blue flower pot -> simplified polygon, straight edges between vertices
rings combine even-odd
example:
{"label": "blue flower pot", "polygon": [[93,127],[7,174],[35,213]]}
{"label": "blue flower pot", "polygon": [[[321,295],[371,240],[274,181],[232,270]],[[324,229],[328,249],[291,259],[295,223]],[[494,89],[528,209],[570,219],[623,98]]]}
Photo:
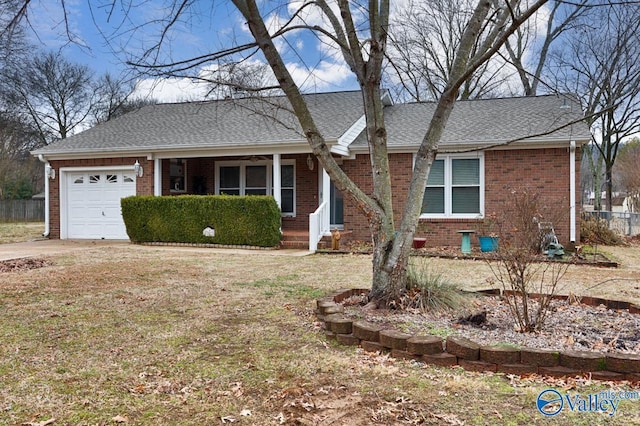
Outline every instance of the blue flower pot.
{"label": "blue flower pot", "polygon": [[498,237],[484,236],[479,236],[478,238],[481,251],[484,252],[492,252],[497,251],[498,247]]}

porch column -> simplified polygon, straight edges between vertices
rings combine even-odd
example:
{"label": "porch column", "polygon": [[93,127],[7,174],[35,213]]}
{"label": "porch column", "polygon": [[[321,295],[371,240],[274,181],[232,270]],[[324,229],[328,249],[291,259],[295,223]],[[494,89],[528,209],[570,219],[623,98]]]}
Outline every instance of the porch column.
{"label": "porch column", "polygon": [[154,160],[154,196],[162,196],[162,159],[156,158]]}
{"label": "porch column", "polygon": [[281,210],[281,203],[282,199],[281,194],[281,158],[280,154],[273,154],[273,195],[278,206]]}
{"label": "porch column", "polygon": [[330,202],[330,178],[326,170],[323,167],[322,172],[322,177],[321,182],[322,180],[321,193],[321,203],[327,202],[328,205]]}

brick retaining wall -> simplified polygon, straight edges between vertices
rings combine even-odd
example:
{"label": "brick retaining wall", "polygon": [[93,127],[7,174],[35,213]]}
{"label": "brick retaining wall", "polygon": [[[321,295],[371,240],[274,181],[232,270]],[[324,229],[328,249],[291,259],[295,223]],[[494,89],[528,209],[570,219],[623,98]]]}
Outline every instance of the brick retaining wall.
{"label": "brick retaining wall", "polygon": [[[316,316],[325,324],[325,335],[345,345],[360,346],[367,351],[388,353],[395,358],[415,360],[440,366],[460,366],[471,371],[487,371],[521,375],[533,373],[555,377],[562,377],[589,374],[593,380],[640,381],[640,354],[605,353],[581,351],[560,351],[532,348],[517,348],[506,346],[489,346],[458,336],[450,336],[445,339],[431,335],[413,335],[365,321],[347,318],[343,313],[344,309],[340,303],[351,296],[369,292],[361,289],[345,289],[317,301]],[[627,304],[628,309],[638,312],[638,305]],[[593,299],[599,303],[602,299]],[[616,306],[623,302],[615,302]]]}

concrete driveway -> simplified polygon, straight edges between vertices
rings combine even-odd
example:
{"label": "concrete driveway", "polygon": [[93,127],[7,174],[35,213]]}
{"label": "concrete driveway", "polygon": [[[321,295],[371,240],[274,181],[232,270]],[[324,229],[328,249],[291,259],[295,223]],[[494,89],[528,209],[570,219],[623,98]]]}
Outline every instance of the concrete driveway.
{"label": "concrete driveway", "polygon": [[229,248],[214,248],[179,246],[158,246],[136,245],[127,240],[64,240],[44,239],[18,243],[0,244],[0,261],[29,257],[56,255],[69,252],[84,250],[91,248],[120,246],[123,247],[134,247],[143,250],[155,250],[189,252],[224,253],[229,254],[252,255],[275,256],[304,256],[310,254],[310,251],[289,249],[277,250],[260,250]]}
{"label": "concrete driveway", "polygon": [[125,245],[130,245],[129,241],[86,240],[52,240],[44,239],[18,243],[0,244],[0,261],[8,260],[27,257],[45,256],[69,252],[102,246]]}

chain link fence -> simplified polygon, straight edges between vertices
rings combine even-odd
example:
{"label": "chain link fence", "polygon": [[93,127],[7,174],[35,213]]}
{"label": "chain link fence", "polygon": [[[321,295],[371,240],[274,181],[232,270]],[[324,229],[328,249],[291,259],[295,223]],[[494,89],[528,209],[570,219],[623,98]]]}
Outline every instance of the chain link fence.
{"label": "chain link fence", "polygon": [[607,222],[610,229],[614,231],[620,235],[633,236],[640,234],[640,213],[621,212],[601,211],[583,211],[582,214],[584,219],[589,219],[602,220]]}

